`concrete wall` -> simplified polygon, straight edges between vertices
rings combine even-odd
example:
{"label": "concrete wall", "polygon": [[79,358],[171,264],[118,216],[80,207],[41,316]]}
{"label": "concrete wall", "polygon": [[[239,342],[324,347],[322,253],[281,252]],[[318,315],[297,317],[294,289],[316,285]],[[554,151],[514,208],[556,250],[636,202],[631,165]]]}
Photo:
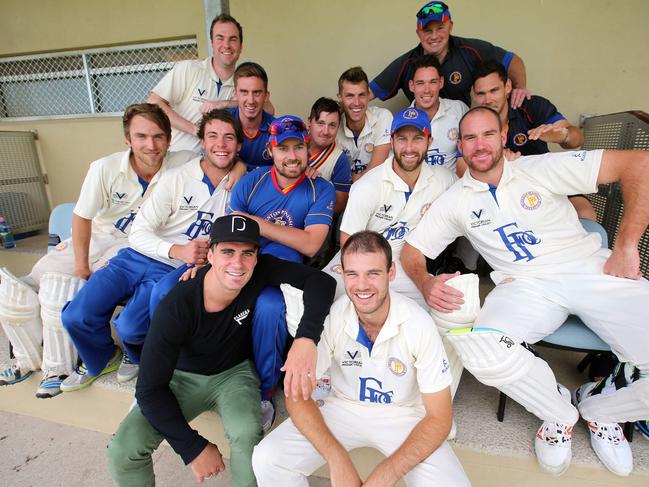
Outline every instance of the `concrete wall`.
{"label": "concrete wall", "polygon": [[[455,25],[454,35],[487,39],[518,54],[526,61],[530,90],[550,98],[574,124],[580,113],[607,113],[632,109],[649,110],[649,99],[646,95],[646,81],[649,77],[649,61],[645,51],[649,43],[649,31],[644,24],[649,16],[649,3],[644,0],[576,0],[569,2],[558,0],[493,0],[486,2],[457,0],[449,1]],[[337,78],[344,69],[360,63],[371,78],[395,57],[416,44],[414,14],[425,0],[330,0],[326,2],[277,0],[271,3],[254,0],[230,0],[230,11],[244,25],[244,50],[241,60],[257,60],[269,71],[272,99],[278,112],[306,116],[313,100],[322,95],[335,96]],[[207,52],[204,33],[203,1],[145,0],[137,2],[123,0],[89,1],[77,0],[55,1],[3,0],[0,4],[0,56],[196,36],[202,56]],[[0,122],[0,130],[38,130],[45,165],[49,174],[54,203],[75,200],[88,163],[92,160],[124,147],[118,119],[81,118],[73,120],[19,122]],[[394,110],[405,106],[405,98],[400,95],[384,105]]]}

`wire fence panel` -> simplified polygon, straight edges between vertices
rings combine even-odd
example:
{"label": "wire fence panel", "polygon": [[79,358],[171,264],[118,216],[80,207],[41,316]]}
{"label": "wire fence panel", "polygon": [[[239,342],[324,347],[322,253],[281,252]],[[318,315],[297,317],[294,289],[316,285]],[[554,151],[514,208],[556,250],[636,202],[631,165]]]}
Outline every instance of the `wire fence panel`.
{"label": "wire fence panel", "polygon": [[128,105],[145,101],[151,89],[178,61],[198,58],[198,48],[196,39],[188,40],[126,46],[31,56],[25,56],[0,59],[0,119],[30,117],[93,114],[121,114]]}

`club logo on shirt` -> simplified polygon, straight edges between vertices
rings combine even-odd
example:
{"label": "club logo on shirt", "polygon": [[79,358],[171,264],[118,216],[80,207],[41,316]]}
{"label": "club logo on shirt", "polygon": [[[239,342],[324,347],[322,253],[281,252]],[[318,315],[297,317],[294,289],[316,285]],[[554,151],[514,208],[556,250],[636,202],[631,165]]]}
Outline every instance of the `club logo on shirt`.
{"label": "club logo on shirt", "polygon": [[374,144],[370,143],[366,143],[368,144],[365,144],[365,151],[368,153],[372,153],[374,149]]}
{"label": "club logo on shirt", "polygon": [[523,208],[527,210],[534,210],[538,209],[541,205],[542,201],[541,195],[537,192],[533,191],[528,191],[522,195],[520,199],[520,203]]}
{"label": "club logo on shirt", "polygon": [[136,215],[136,212],[132,211],[129,214],[117,220],[114,225],[116,229],[125,234],[126,234],[129,226],[133,221]]}
{"label": "club logo on shirt", "polygon": [[374,217],[381,220],[391,221],[393,216],[389,213],[392,207],[392,205],[384,204],[379,207],[379,210],[375,212]]}
{"label": "club logo on shirt", "polygon": [[439,153],[439,149],[435,148],[429,148],[426,154],[425,158],[425,162],[430,165],[438,165],[443,166],[445,163],[445,154]]}
{"label": "club logo on shirt", "polygon": [[585,160],[587,153],[587,151],[577,151],[572,153],[572,157],[578,159],[583,162]]}
{"label": "club logo on shirt", "polygon": [[420,210],[420,216],[423,217],[430,207],[431,205],[431,203],[427,203],[423,205]]}
{"label": "club logo on shirt", "polygon": [[205,95],[206,91],[207,90],[203,89],[197,88],[197,90],[199,94],[200,97],[201,95],[201,97]]}
{"label": "club logo on shirt", "polygon": [[513,137],[513,141],[516,146],[520,146],[524,145],[527,141],[528,140],[527,136],[523,133],[518,133]]}
{"label": "club logo on shirt", "polygon": [[207,101],[206,97],[205,97],[207,90],[205,89],[197,88],[197,91],[198,95],[196,95],[192,96],[192,101],[197,102],[201,102]]}
{"label": "club logo on shirt", "polygon": [[364,164],[360,159],[355,159],[352,161],[351,172],[353,174],[358,174],[364,171],[368,164]]}
{"label": "club logo on shirt", "polygon": [[487,217],[486,209],[478,209],[476,210],[472,210],[470,214],[470,228],[476,228],[487,225],[492,224],[491,219]]}
{"label": "club logo on shirt", "polygon": [[360,384],[359,399],[361,401],[382,404],[390,404],[394,395],[393,391],[382,391],[382,382],[372,377],[359,377]]}
{"label": "club logo on shirt", "polygon": [[330,270],[335,273],[340,274],[342,274],[342,268],[341,264],[336,264],[332,266],[331,266]]}
{"label": "club logo on shirt", "polygon": [[250,309],[247,309],[242,312],[237,314],[233,319],[239,326],[241,326],[244,319],[247,318],[250,313]]}
{"label": "club logo on shirt", "polygon": [[362,367],[362,362],[361,357],[359,357],[359,350],[352,351],[347,350],[346,353],[346,357],[341,360],[341,367],[348,367],[353,366]]}
{"label": "club logo on shirt", "polygon": [[393,224],[389,227],[383,231],[383,236],[389,241],[400,240],[406,237],[409,232],[409,227],[406,226],[407,222],[405,221],[398,221]]}
{"label": "club logo on shirt", "polygon": [[277,225],[289,227],[294,227],[294,220],[292,216],[289,212],[284,209],[278,209],[268,214],[265,218],[268,221]]}
{"label": "club logo on shirt", "polygon": [[111,196],[111,203],[114,205],[118,206],[122,206],[129,205],[130,203],[126,192],[122,192],[122,193],[115,191]]}
{"label": "club logo on shirt", "polygon": [[460,72],[458,71],[454,71],[449,75],[449,79],[450,83],[455,84],[459,84],[462,80],[462,76]]}
{"label": "club logo on shirt", "polygon": [[195,197],[191,196],[183,196],[179,206],[179,210],[182,211],[197,211],[199,207],[198,204],[192,204],[193,198]]}
{"label": "club logo on shirt", "polygon": [[400,360],[394,357],[390,357],[388,361],[388,368],[394,375],[399,376],[403,376],[407,372],[407,368],[405,364]]}
{"label": "club logo on shirt", "polygon": [[447,134],[448,139],[452,141],[456,141],[458,139],[459,133],[458,128],[456,127],[450,128]]}
{"label": "club logo on shirt", "polygon": [[201,235],[209,235],[212,225],[212,221],[214,218],[214,214],[210,212],[197,211],[196,220],[189,226],[187,230],[184,234],[191,240],[195,239]]}
{"label": "club logo on shirt", "polygon": [[449,371],[450,365],[447,359],[445,358],[443,359],[442,360],[442,366],[441,373],[443,374]]}
{"label": "club logo on shirt", "polygon": [[535,236],[532,231],[511,231],[510,233],[506,233],[506,229],[509,227],[519,228],[516,222],[512,222],[495,229],[493,231],[498,233],[507,249],[515,255],[514,262],[522,260],[532,261],[535,257],[526,246],[530,245],[535,245],[541,242],[539,238]]}

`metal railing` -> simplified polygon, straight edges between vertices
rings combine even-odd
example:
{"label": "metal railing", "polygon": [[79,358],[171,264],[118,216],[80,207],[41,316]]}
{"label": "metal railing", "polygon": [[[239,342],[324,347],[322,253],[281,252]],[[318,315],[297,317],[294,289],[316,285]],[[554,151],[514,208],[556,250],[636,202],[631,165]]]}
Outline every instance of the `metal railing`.
{"label": "metal railing", "polygon": [[[584,143],[583,148],[588,150],[599,149],[624,150],[649,150],[649,114],[641,111],[629,111],[587,118],[584,123]],[[598,193],[587,196],[597,211],[598,220],[606,230],[609,238],[609,247],[613,248],[618,232],[623,210],[622,191],[618,183],[606,185],[600,185]],[[641,263],[640,267],[644,276],[649,278],[649,230],[646,230],[639,244]]]}

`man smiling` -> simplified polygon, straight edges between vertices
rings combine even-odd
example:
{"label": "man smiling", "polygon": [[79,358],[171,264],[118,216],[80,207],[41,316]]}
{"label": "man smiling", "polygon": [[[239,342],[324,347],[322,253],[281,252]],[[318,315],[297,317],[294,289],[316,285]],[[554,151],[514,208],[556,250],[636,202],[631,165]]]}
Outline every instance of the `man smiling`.
{"label": "man smiling", "polygon": [[333,298],[333,282],[320,271],[258,253],[260,242],[259,227],[254,220],[240,215],[230,215],[215,219],[211,229],[207,259],[210,265],[200,270],[195,278],[179,284],[162,302],[154,316],[142,355],[142,370],[136,388],[137,404],[120,425],[108,449],[109,468],[116,485],[154,485],[152,453],[164,438],[191,468],[199,483],[225,470],[220,450],[190,427],[188,422],[206,410],[216,411],[221,417],[231,452],[232,486],[249,487],[256,485],[251,465],[252,449],[262,436],[258,402],[259,381],[251,361],[251,323],[257,297],[265,286],[287,283],[303,289],[305,308],[296,336],[300,339],[317,341]]}

